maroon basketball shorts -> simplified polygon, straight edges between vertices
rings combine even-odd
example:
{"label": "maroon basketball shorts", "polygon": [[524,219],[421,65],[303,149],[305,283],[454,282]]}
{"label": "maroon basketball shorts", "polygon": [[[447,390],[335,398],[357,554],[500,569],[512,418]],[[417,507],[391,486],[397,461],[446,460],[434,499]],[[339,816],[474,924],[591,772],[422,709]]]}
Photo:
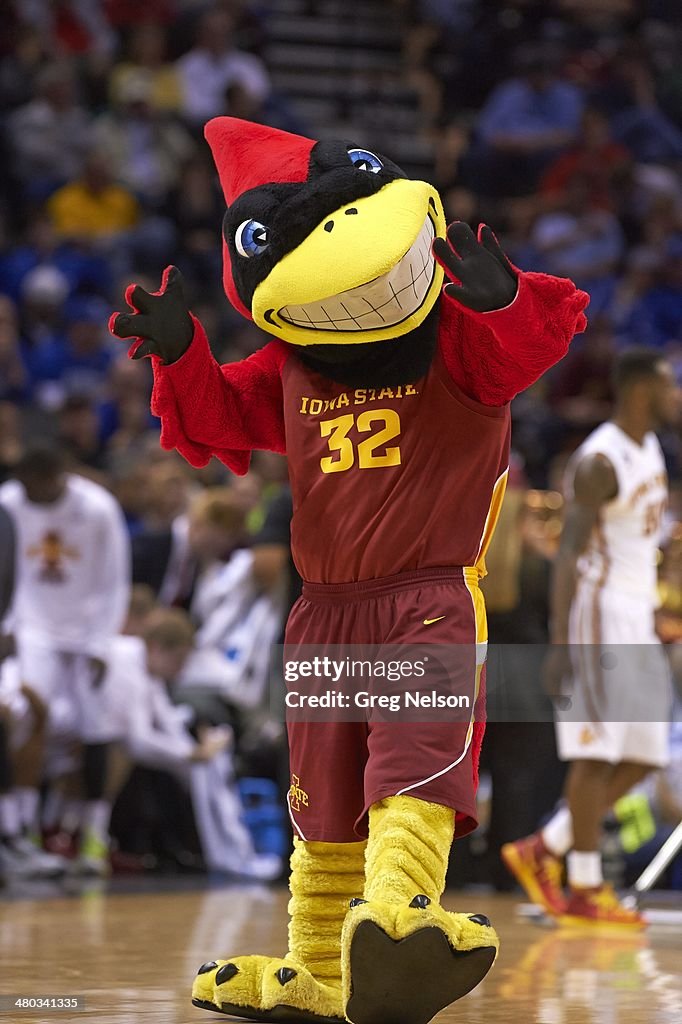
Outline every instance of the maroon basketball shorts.
{"label": "maroon basketball shorts", "polygon": [[[291,776],[288,805],[296,835],[308,841],[351,842],[367,837],[368,809],[377,801],[400,794],[451,807],[456,811],[456,835],[460,837],[477,827],[476,798],[479,753],[484,729],[484,666],[487,635],[483,599],[474,568],[450,567],[409,572],[376,580],[347,584],[306,584],[288,620],[285,643],[285,669]],[[395,684],[380,676],[356,678],[350,670],[341,681],[339,651],[352,662],[354,651],[362,649],[381,662],[383,654],[395,664],[423,662],[422,673]],[[332,693],[344,692],[347,706],[342,714],[332,708],[307,717],[300,707],[314,690],[318,695],[326,689]],[[301,674],[296,668],[328,653],[339,667],[328,680]],[[436,695],[449,694],[448,702],[461,703],[456,712],[428,708]],[[386,703],[389,692],[398,703],[395,711],[365,707],[372,699]]]}

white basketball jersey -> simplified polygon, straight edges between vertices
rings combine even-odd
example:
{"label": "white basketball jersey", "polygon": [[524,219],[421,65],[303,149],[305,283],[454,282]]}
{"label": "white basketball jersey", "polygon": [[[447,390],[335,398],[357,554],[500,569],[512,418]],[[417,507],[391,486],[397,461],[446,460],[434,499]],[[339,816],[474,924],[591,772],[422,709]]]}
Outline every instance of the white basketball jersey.
{"label": "white basketball jersey", "polygon": [[607,421],[594,431],[579,448],[569,463],[567,492],[571,495],[575,468],[584,457],[599,454],[604,455],[612,465],[617,479],[618,491],[616,498],[603,506],[586,550],[578,561],[578,577],[602,588],[613,590],[656,604],[656,569],[657,553],[661,539],[663,518],[668,498],[667,475],[661,447],[653,431],[647,434],[640,445],[614,423]]}

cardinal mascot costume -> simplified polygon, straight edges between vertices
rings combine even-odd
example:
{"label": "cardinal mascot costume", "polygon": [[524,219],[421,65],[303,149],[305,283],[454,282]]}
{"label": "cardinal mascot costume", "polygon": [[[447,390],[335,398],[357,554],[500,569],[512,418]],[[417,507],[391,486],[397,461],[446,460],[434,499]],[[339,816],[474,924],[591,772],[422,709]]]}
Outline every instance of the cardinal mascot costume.
{"label": "cardinal mascot costume", "polygon": [[152,409],[161,420],[161,444],[201,468],[215,455],[236,474],[245,474],[254,448],[287,454],[293,499],[292,552],[305,586],[287,624],[287,652],[338,644],[434,646],[476,652],[452,662],[451,691],[474,695],[466,719],[399,722],[368,715],[361,721],[289,721],[291,783],[288,800],[295,839],[291,860],[288,950],[283,956],[237,955],[208,961],[198,971],[192,994],[196,1006],[259,1021],[421,1024],[479,983],[494,963],[499,941],[487,916],[447,912],[441,907],[451,843],[475,827],[478,759],[482,737],[486,623],[479,581],[505,488],[510,438],[510,401],[564,355],[573,336],[584,329],[587,297],[569,280],[518,270],[508,261],[489,227],[446,226],[441,198],[431,184],[411,179],[388,158],[344,141],[317,141],[222,116],[205,127],[227,204],[223,223],[224,287],[231,304],[273,339],[244,361],[220,366],[213,357],[202,325],[187,309],[180,272],[168,267],[156,294],[133,285],[125,292],[129,311],[112,316],[111,331],[120,338],[133,338],[132,357],[151,356],[154,374]]}

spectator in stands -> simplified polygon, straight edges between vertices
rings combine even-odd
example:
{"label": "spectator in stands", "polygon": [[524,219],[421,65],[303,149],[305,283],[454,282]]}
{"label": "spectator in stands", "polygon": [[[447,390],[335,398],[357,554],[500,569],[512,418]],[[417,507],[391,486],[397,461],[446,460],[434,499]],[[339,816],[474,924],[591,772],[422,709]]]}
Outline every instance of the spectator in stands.
{"label": "spectator in stands", "polygon": [[593,108],[588,108],[583,113],[579,141],[557,158],[547,169],[541,181],[541,191],[550,204],[562,203],[576,178],[580,179],[584,185],[590,206],[612,210],[614,199],[614,183],[618,183],[628,171],[632,159],[630,153],[622,144],[613,141],[608,120],[601,112]]}
{"label": "spectator in stands", "polygon": [[186,515],[193,496],[200,493],[191,471],[186,462],[175,452],[170,452],[149,468],[148,508],[146,521],[149,528],[159,531],[170,528],[178,517]]}
{"label": "spectator in stands", "polygon": [[60,240],[48,214],[42,208],[30,218],[23,239],[0,258],[0,290],[11,296],[17,302],[21,301],[23,281],[28,273],[38,267],[47,265],[58,270],[66,281],[69,295],[80,293],[94,293],[104,296],[109,294],[112,270],[110,265],[103,255],[94,251],[90,245]]}
{"label": "spectator in stands", "polygon": [[[91,395],[93,399],[104,393],[112,354],[107,342],[106,324],[106,307],[95,297],[86,298],[82,297],[63,306],[47,307],[47,314],[54,312],[53,330],[38,331],[36,323],[30,333],[31,347],[25,350],[24,356],[32,384],[39,389],[39,394],[43,402],[52,407],[60,406],[68,394]],[[42,278],[57,273],[54,268],[42,267],[32,272],[26,279],[29,289],[25,309],[27,317],[30,313],[40,314],[46,307],[36,309],[30,286],[36,277]]]}
{"label": "spectator in stands", "polygon": [[128,58],[115,66],[109,80],[111,106],[116,108],[121,106],[131,84],[144,83],[148,89],[148,102],[156,113],[175,114],[180,112],[182,104],[181,85],[177,70],[166,58],[166,30],[160,23],[149,20],[136,26],[131,33],[127,46]]}
{"label": "spectator in stands", "polygon": [[[98,414],[100,422],[100,432],[104,440],[108,442],[120,429],[125,427],[131,403],[146,402],[148,407],[151,388],[151,377],[149,364],[145,361],[134,361],[127,358],[126,354],[118,352],[115,356],[109,371],[106,394],[98,407]],[[147,408],[146,426],[149,430],[157,423]]]}
{"label": "spectator in stands", "polygon": [[124,31],[139,26],[143,26],[149,23],[156,24],[168,24],[176,18],[182,5],[176,0],[145,0],[144,5],[137,0],[106,0],[106,9],[109,22],[117,29]]}
{"label": "spectator in stands", "polygon": [[196,153],[181,169],[178,183],[168,197],[163,213],[168,218],[172,218],[177,230],[177,262],[186,278],[196,287],[204,291],[215,288],[215,282],[221,280],[222,249],[216,225],[220,224],[224,213],[224,201],[219,191],[213,170],[205,156]]}
{"label": "spectator in stands", "polygon": [[609,417],[612,404],[611,372],[616,352],[615,343],[610,323],[606,317],[593,317],[582,340],[556,368],[549,381],[549,397],[552,408],[570,428],[575,428],[577,437],[582,430],[585,435]]}
{"label": "spectator in stands", "polygon": [[31,24],[24,24],[19,28],[14,49],[0,60],[0,110],[10,110],[31,102],[36,93],[36,87],[41,67],[46,59],[45,37]]}
{"label": "spectator in stands", "polygon": [[652,286],[643,293],[632,309],[630,315],[630,332],[641,343],[659,347],[682,344],[682,233],[669,240],[664,251],[659,273]]}
{"label": "spectator in stands", "polygon": [[170,189],[176,185],[182,165],[190,156],[193,148],[192,140],[182,125],[168,117],[152,103],[153,82],[147,75],[132,72],[118,88],[118,101],[111,111],[103,113],[94,123],[93,134],[98,153],[104,158],[112,176],[138,198],[145,208],[153,210],[161,205]]}
{"label": "spectator in stands", "polygon": [[77,469],[86,468],[103,471],[106,467],[106,451],[100,439],[98,418],[93,400],[84,395],[75,394],[66,398],[59,411],[58,428],[59,443],[71,463]]}
{"label": "spectator in stands", "polygon": [[[180,477],[178,468],[175,464],[153,469],[154,478],[147,490],[148,502],[146,526],[133,540],[133,582],[148,584],[164,605],[188,606],[192,595],[199,567],[198,560],[203,545],[210,547],[209,558],[218,557],[214,552],[229,554],[232,543],[232,530],[235,525],[241,530],[243,526],[243,512],[234,511],[232,497],[227,489],[218,493],[200,492],[191,511],[193,521],[192,534],[198,538],[195,547],[190,540],[190,519],[187,513],[188,499],[187,476]],[[172,477],[172,500],[168,502],[163,483]],[[214,532],[218,539],[214,546],[211,542]]]}
{"label": "spectator in stands", "polygon": [[501,82],[493,91],[479,115],[476,130],[480,148],[471,164],[469,174],[484,174],[484,179],[476,181],[478,189],[492,195],[526,194],[533,191],[541,172],[556,154],[574,142],[578,135],[583,99],[579,89],[558,75],[556,64],[543,49],[533,46],[518,52],[519,73],[517,77]]}
{"label": "spectator in stands", "polygon": [[560,207],[539,217],[532,230],[531,242],[537,253],[537,268],[551,274],[569,277],[591,294],[591,314],[602,311],[607,304],[612,290],[615,272],[623,255],[625,240],[618,219],[608,210],[591,207],[589,200],[589,184],[581,177],[574,177],[568,186],[565,200]]}
{"label": "spectator in stands", "polygon": [[107,308],[105,301],[93,296],[79,296],[69,301],[64,309],[67,322],[67,342],[64,365],[60,375],[65,390],[70,393],[90,394],[94,401],[105,393],[107,379],[113,356],[113,350],[106,330]]}
{"label": "spectator in stands", "polygon": [[128,231],[138,223],[140,212],[136,199],[130,191],[114,181],[108,155],[96,150],[90,150],[83,168],[83,173],[56,191],[48,201],[48,210],[58,234],[66,239],[112,240]]}
{"label": "spectator in stands", "polygon": [[116,431],[108,438],[107,449],[107,465],[110,471],[117,475],[132,463],[140,459],[141,452],[148,450],[150,441],[157,442],[157,421],[150,415],[148,402],[139,391],[134,390],[121,397],[116,410],[118,423]]}
{"label": "spectator in stands", "polygon": [[682,159],[682,130],[661,109],[657,101],[655,80],[646,57],[634,45],[624,47],[615,60],[611,76],[594,92],[593,102],[607,111],[611,122],[614,138],[626,146],[634,155],[636,160],[645,163],[665,163]]}
{"label": "spectator in stands", "polygon": [[23,195],[32,200],[45,198],[56,187],[75,177],[80,171],[91,137],[91,118],[77,101],[75,76],[71,65],[67,62],[48,64],[38,76],[38,96],[14,111],[8,119],[8,139],[12,156],[12,166]]}
{"label": "spectator in stands", "polygon": [[229,112],[224,109],[226,90],[231,83],[238,83],[256,98],[262,101],[268,94],[271,86],[264,64],[256,57],[235,48],[233,35],[234,25],[232,17],[227,10],[219,9],[209,9],[199,20],[195,46],[176,63],[181,78],[183,95],[183,113],[191,123],[198,126],[213,116]]}
{"label": "spectator in stands", "polygon": [[127,636],[142,637],[144,633],[151,614],[159,607],[152,588],[145,584],[134,584],[131,589],[131,593],[127,617],[121,631],[122,635]]}
{"label": "spectator in stands", "polygon": [[25,275],[22,284],[21,323],[24,361],[26,365],[33,394],[38,403],[46,407],[55,406],[56,400],[53,390],[45,386],[46,382],[57,381],[63,366],[66,340],[63,310],[68,291],[68,282],[63,274],[52,265],[38,265]]}
{"label": "spectator in stands", "polygon": [[635,246],[627,253],[622,273],[616,282],[611,296],[607,313],[612,326],[617,347],[623,347],[629,344],[643,343],[642,336],[638,337],[639,332],[638,327],[633,319],[633,312],[639,308],[640,300],[652,288],[661,264],[661,256],[653,246]]}
{"label": "spectator in stands", "polygon": [[302,135],[310,134],[312,130],[303,118],[299,117],[286,100],[273,91],[264,96],[256,92],[243,80],[231,81],[226,90],[223,105],[220,113],[257,123],[267,124],[272,127]]}
{"label": "spectator in stands", "polygon": [[52,40],[55,48],[62,52],[77,54],[93,53],[104,54],[111,52],[115,45],[115,37],[110,27],[100,0],[22,0],[21,11],[24,20],[38,27],[44,37]]}

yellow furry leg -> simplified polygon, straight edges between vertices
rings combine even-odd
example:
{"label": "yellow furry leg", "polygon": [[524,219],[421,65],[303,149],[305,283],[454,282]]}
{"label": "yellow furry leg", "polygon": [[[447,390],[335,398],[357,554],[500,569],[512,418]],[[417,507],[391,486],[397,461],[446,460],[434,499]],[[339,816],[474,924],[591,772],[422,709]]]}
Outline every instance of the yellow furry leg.
{"label": "yellow furry leg", "polygon": [[418,894],[425,894],[435,903],[444,892],[446,871],[455,828],[455,813],[451,808],[423,801],[407,796],[396,796],[381,801],[371,807],[369,813],[369,840],[366,856],[366,872],[365,899],[404,904]]}
{"label": "yellow furry leg", "polygon": [[351,898],[360,896],[364,890],[365,874],[365,842],[338,844],[316,842],[305,842],[295,839],[291,862],[292,872],[290,882],[291,898],[289,904],[289,957],[304,965],[315,978],[333,987],[341,988],[341,931]]}
{"label": "yellow furry leg", "polygon": [[[423,1024],[441,1009],[475,987],[489,969],[498,951],[498,938],[484,915],[448,913],[440,906],[451,844],[454,836],[454,813],[450,808],[405,796],[395,796],[378,802],[370,809],[364,899],[352,908],[344,925],[342,940],[342,965],[346,1016],[356,1024],[383,1024],[390,1016],[392,1024]],[[385,992],[391,992],[388,1004]]]}
{"label": "yellow furry leg", "polygon": [[268,1020],[293,1020],[292,1012],[301,1022],[343,1018],[340,958],[341,932],[350,899],[363,891],[365,843],[335,844],[295,840],[294,851],[291,857],[289,951],[282,959],[259,956],[234,957],[227,961],[213,961],[203,966],[196,978],[192,995],[198,1005],[227,1013],[251,1017],[265,1014]]}

